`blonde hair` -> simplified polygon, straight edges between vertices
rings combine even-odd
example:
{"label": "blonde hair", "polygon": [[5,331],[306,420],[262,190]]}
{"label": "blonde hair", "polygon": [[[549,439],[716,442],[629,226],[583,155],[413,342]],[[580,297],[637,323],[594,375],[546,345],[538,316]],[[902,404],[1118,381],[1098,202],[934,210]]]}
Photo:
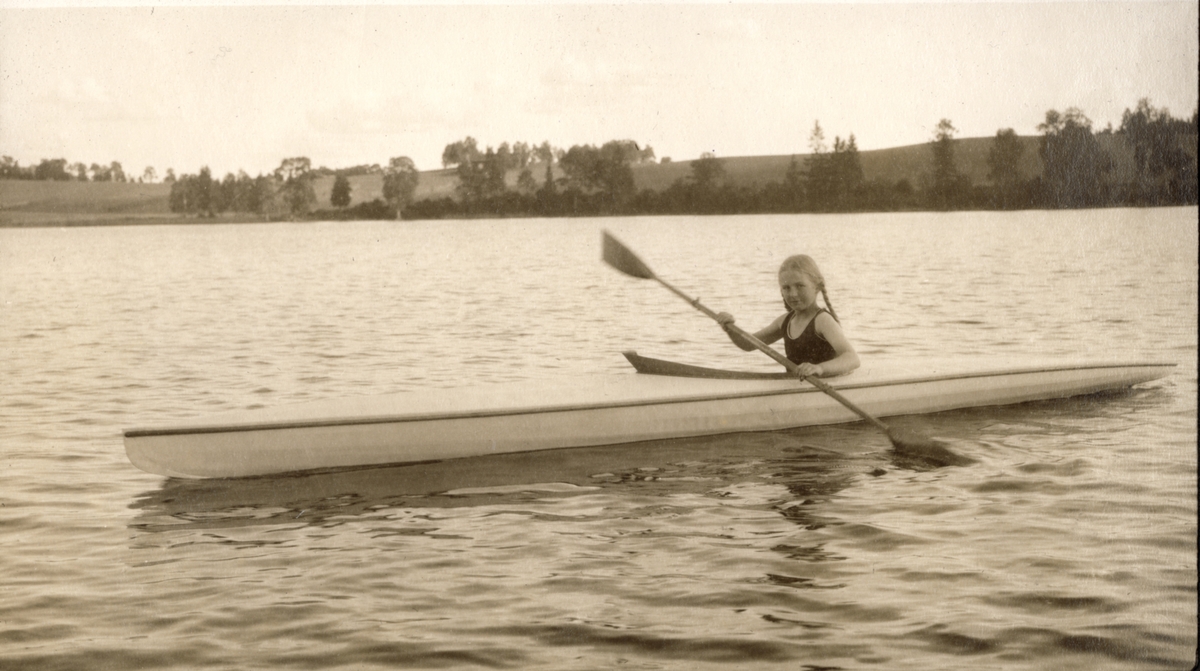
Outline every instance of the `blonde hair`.
{"label": "blonde hair", "polygon": [[786,271],[795,271],[807,276],[816,286],[823,298],[826,308],[836,321],[840,321],[830,301],[825,285],[825,280],[815,261],[809,255],[800,254],[786,257],[777,271],[781,274]]}

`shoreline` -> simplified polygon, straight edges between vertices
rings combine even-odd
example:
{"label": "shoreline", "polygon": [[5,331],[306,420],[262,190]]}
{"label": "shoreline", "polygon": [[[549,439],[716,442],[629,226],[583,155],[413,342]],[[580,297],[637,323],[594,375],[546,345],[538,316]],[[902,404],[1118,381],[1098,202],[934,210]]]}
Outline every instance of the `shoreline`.
{"label": "shoreline", "polygon": [[[502,215],[477,215],[447,219],[436,218],[428,219],[379,220],[365,219],[267,219],[243,216],[191,217],[184,215],[106,215],[73,213],[67,214],[56,213],[28,212],[29,218],[9,218],[0,212],[0,229],[81,228],[89,228],[115,226],[198,225],[226,224],[239,225],[297,223],[314,223],[336,221],[424,221],[498,219],[522,218]],[[1042,208],[999,210],[987,208],[966,208],[951,210],[858,210],[834,213],[826,212],[798,212],[793,214],[849,214],[883,212],[908,213],[921,212],[940,213],[944,212],[1041,211],[1057,211],[1062,208]],[[1192,205],[1147,205],[1111,204],[1067,210],[1149,209],[1179,207],[1195,207]],[[582,215],[549,218],[577,219],[594,218],[601,215]],[[700,214],[675,213],[660,216],[709,216]],[[646,215],[630,214],[626,215],[610,215],[620,217],[634,217]]]}
{"label": "shoreline", "polygon": [[[286,223],[290,220],[275,220],[241,216],[223,216],[208,218],[172,214],[128,215],[108,215],[92,213],[51,213],[39,212],[5,213],[0,212],[0,229],[51,228],[73,228],[115,226],[235,224]],[[19,215],[12,218],[11,214]]]}

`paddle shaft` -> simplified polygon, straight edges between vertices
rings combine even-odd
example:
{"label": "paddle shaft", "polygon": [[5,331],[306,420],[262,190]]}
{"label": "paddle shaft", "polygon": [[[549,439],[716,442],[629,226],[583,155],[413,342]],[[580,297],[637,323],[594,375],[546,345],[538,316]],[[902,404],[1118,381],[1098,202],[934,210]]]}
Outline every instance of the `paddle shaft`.
{"label": "paddle shaft", "polygon": [[[813,385],[826,394],[830,396],[861,417],[886,433],[890,433],[890,428],[846,398],[827,384],[817,378],[801,374],[797,365],[776,350],[760,340],[755,336],[734,324],[724,325],[727,330],[734,332],[758,349],[782,365],[790,372]],[[659,277],[655,274],[653,278],[665,287],[689,303],[695,308],[714,320],[718,320],[718,315],[700,302],[698,298],[693,298]]]}

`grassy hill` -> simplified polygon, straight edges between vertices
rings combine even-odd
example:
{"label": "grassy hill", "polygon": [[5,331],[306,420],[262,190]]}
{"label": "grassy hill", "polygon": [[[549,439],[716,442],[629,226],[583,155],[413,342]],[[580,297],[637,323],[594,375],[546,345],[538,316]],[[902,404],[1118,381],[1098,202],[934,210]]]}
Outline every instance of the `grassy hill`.
{"label": "grassy hill", "polygon": [[169,184],[154,184],[54,181],[0,180],[0,225],[35,225],[54,222],[71,223],[133,220],[174,216],[168,208]]}
{"label": "grassy hill", "polygon": [[[168,209],[169,184],[67,182],[0,180],[0,225],[28,225],[151,221],[177,217]],[[893,184],[905,178],[918,189],[931,171],[931,152],[928,143],[859,153],[865,178]],[[772,181],[782,181],[791,161],[791,155],[722,157],[727,180],[736,185],[762,185]],[[954,145],[957,168],[976,184],[989,184],[987,159],[992,137],[956,139]],[[691,174],[691,161],[633,165],[635,188],[660,191]],[[415,199],[453,197],[457,179],[453,169],[421,171]],[[1114,160],[1113,178],[1121,182],[1130,178],[1133,170],[1132,152],[1122,135],[1100,134],[1095,137]],[[351,176],[352,205],[382,197],[382,181],[379,175]],[[1025,149],[1020,167],[1025,179],[1040,175],[1042,168],[1038,152],[1038,136],[1020,137]],[[319,208],[328,208],[334,177],[320,177],[314,184]],[[545,179],[544,163],[529,167],[538,185]],[[510,187],[515,187],[519,171],[513,170],[505,178]],[[795,156],[803,167],[805,155]],[[554,176],[562,176],[555,165]]]}
{"label": "grassy hill", "polygon": [[[932,152],[928,143],[901,147],[859,152],[865,180],[879,180],[892,185],[905,178],[916,188],[931,174]],[[792,158],[789,154],[772,156],[734,157],[722,159],[728,180],[738,185],[761,185],[771,181],[782,181]],[[979,185],[990,184],[987,158],[993,137],[959,139],[954,141],[955,161],[959,171],[969,177],[972,183]],[[670,164],[635,166],[634,175],[639,188],[663,189],[676,180],[689,175],[691,161]],[[1114,160],[1113,177],[1120,182],[1129,179],[1133,170],[1132,152],[1122,136],[1114,135],[1097,135],[1097,140]],[[1039,137],[1020,137],[1024,150],[1019,168],[1024,178],[1029,179],[1041,175],[1042,165],[1038,152]],[[807,155],[796,155],[802,168]]]}
{"label": "grassy hill", "polygon": [[[918,189],[931,171],[932,154],[928,143],[901,147],[859,152],[865,179],[882,181],[892,185],[905,178]],[[782,181],[792,159],[792,155],[770,155],[722,158],[727,180],[735,185],[760,186],[773,181]],[[989,184],[987,158],[993,137],[957,139],[954,144],[956,164],[960,172],[968,176],[973,184]],[[660,191],[691,174],[691,160],[667,163],[640,164],[632,166],[635,188]],[[1099,145],[1109,152],[1114,162],[1113,179],[1127,181],[1133,173],[1133,153],[1121,135],[1096,135]],[[415,195],[416,199],[453,197],[457,180],[452,170],[421,171],[420,182]],[[352,189],[352,204],[381,197],[381,179],[377,174],[350,178]],[[1028,180],[1041,174],[1042,166],[1038,151],[1039,136],[1020,137],[1025,148],[1020,166],[1023,177]],[[333,177],[319,179],[315,185],[319,204],[328,204]],[[539,185],[544,181],[545,164],[533,164],[529,169]],[[519,170],[507,173],[506,181],[510,188],[515,188]],[[796,160],[803,166],[807,155],[797,155]],[[561,178],[562,172],[555,165],[554,175]]]}

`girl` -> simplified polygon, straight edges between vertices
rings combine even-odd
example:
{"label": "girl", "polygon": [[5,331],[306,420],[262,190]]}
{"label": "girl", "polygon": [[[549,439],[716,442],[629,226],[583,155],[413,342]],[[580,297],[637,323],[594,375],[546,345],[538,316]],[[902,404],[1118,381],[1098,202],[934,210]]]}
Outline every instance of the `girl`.
{"label": "girl", "polygon": [[[814,260],[806,255],[795,255],[783,260],[778,275],[780,291],[788,312],[774,320],[768,327],[754,334],[762,342],[769,344],[784,338],[786,356],[797,365],[804,376],[834,376],[849,373],[860,365],[858,356],[842,330],[828,298],[823,278]],[[729,313],[721,312],[717,318],[734,343],[746,352],[755,349],[754,345],[727,327],[735,322]],[[818,291],[824,297],[825,309],[815,305]]]}

